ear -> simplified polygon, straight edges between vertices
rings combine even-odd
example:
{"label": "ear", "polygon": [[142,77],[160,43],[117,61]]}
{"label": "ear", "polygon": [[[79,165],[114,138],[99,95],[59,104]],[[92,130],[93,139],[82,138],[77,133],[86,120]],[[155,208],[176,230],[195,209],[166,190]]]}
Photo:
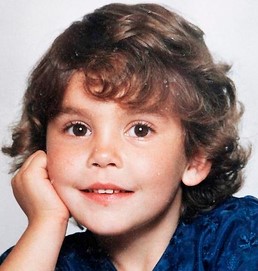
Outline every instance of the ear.
{"label": "ear", "polygon": [[203,181],[208,175],[210,171],[211,167],[211,162],[202,154],[197,154],[189,161],[185,170],[182,177],[182,182],[187,186],[193,186],[197,185]]}

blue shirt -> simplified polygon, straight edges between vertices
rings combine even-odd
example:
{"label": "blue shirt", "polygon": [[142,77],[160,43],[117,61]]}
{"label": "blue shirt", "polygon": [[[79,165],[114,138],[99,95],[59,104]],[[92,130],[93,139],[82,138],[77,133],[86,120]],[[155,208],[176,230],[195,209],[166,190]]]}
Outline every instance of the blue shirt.
{"label": "blue shirt", "polygon": [[[168,270],[179,271],[201,271],[205,270],[224,271],[258,271],[258,200],[253,197],[249,196],[241,199],[233,197],[230,198],[212,210],[204,213],[193,219],[191,223],[180,222],[167,248],[153,270],[156,271],[164,271]],[[92,233],[88,231],[81,233],[76,233],[65,238],[57,263],[55,271],[105,271],[112,271],[116,270],[108,256],[98,245]],[[1,263],[10,250],[9,250],[0,257],[0,263]]]}

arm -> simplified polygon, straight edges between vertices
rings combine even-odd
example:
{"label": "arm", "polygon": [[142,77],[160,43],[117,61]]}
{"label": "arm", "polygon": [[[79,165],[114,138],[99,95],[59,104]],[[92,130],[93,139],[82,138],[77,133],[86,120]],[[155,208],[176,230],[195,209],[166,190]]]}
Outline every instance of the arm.
{"label": "arm", "polygon": [[47,159],[46,154],[42,151],[38,151],[29,157],[12,181],[12,185],[15,197],[28,218],[28,226],[24,233],[12,251],[0,267],[0,271],[30,270],[45,271],[54,270],[58,256],[65,234],[69,217],[69,212],[55,191],[48,178],[47,169]]}

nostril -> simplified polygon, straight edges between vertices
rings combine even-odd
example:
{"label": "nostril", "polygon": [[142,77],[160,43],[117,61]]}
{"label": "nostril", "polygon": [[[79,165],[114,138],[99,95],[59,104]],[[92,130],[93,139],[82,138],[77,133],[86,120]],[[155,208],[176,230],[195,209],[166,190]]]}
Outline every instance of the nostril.
{"label": "nostril", "polygon": [[87,164],[89,167],[100,168],[110,167],[111,168],[120,167],[121,161],[121,159],[117,152],[118,151],[109,147],[111,146],[107,145],[108,146],[104,148],[104,147],[96,149],[95,148],[91,151],[89,156],[87,160]]}
{"label": "nostril", "polygon": [[100,163],[93,163],[91,164],[95,167],[103,167],[110,166],[114,167],[117,165],[114,163],[108,163],[104,165],[98,164]]}

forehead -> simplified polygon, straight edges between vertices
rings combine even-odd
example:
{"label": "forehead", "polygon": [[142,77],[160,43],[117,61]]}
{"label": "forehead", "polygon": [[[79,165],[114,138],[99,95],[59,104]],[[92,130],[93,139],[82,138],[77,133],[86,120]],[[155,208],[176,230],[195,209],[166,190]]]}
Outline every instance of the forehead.
{"label": "forehead", "polygon": [[53,120],[65,120],[73,118],[80,118],[94,121],[98,120],[98,123],[101,123],[100,120],[108,123],[112,121],[122,120],[123,123],[133,119],[136,120],[143,119],[155,124],[160,129],[164,129],[175,129],[177,126],[181,131],[182,125],[180,118],[175,114],[171,113],[170,109],[166,107],[156,111],[150,110],[144,110],[144,108],[134,109],[122,105],[111,100],[104,101],[89,94],[85,89],[85,82],[83,74],[76,73],[71,79],[65,92],[64,98],[60,110]]}
{"label": "forehead", "polygon": [[[61,107],[67,107],[71,102],[76,103],[81,100],[86,96],[91,99],[102,102],[104,101],[109,102],[114,102],[118,104],[122,108],[128,111],[133,111],[138,113],[145,112],[158,114],[163,115],[173,114],[173,100],[171,95],[165,94],[163,98],[160,95],[161,91],[159,90],[155,91],[155,89],[150,92],[152,93],[145,93],[145,89],[135,89],[133,82],[129,81],[128,85],[124,84],[120,87],[113,86],[116,89],[112,89],[112,85],[108,86],[103,85],[105,84],[99,80],[98,76],[94,74],[90,74],[85,75],[85,73],[81,71],[76,71],[71,77],[65,90]],[[165,96],[167,99],[163,100]],[[106,91],[105,86],[107,89]]]}

